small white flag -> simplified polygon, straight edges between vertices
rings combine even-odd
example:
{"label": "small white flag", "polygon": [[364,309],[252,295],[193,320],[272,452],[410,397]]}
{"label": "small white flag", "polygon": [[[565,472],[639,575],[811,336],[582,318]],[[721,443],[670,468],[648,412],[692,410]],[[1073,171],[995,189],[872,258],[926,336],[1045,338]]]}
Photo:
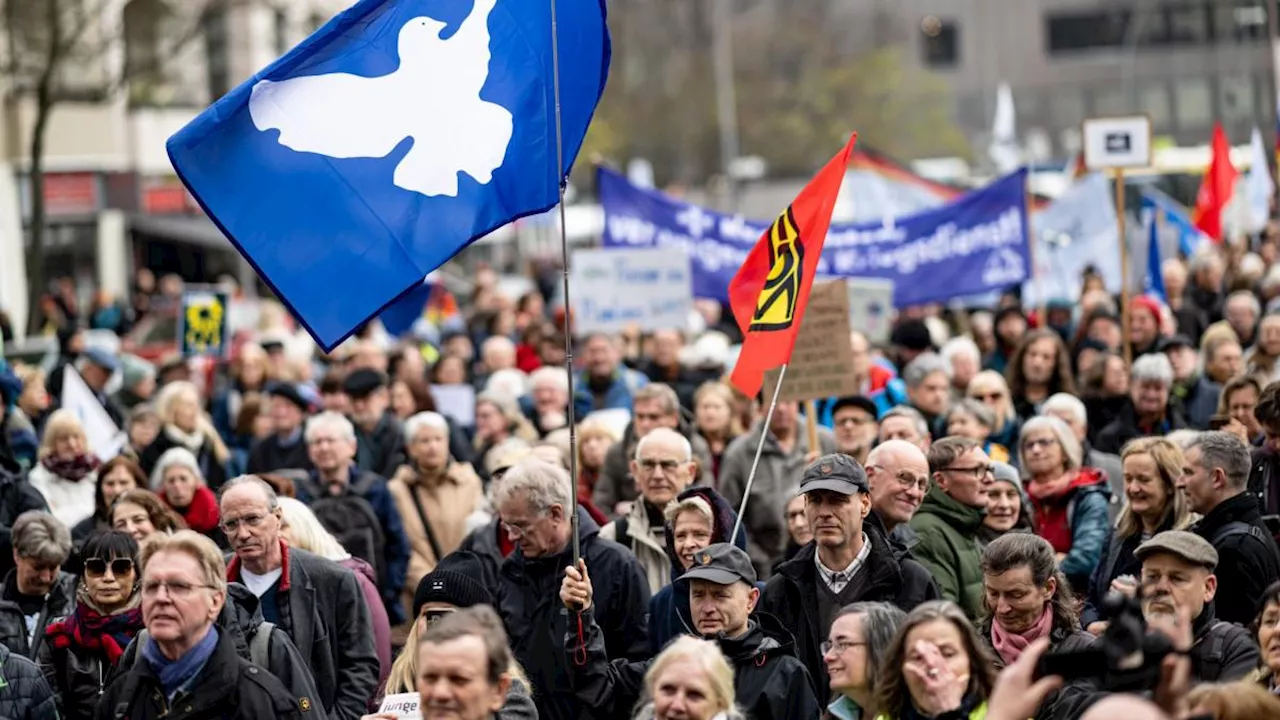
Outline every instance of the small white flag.
{"label": "small white flag", "polygon": [[86,384],[73,366],[67,365],[64,370],[61,404],[63,408],[70,410],[78,416],[82,424],[89,447],[98,458],[105,461],[116,456],[124,446],[126,439],[125,435],[115,424],[91,389]]}

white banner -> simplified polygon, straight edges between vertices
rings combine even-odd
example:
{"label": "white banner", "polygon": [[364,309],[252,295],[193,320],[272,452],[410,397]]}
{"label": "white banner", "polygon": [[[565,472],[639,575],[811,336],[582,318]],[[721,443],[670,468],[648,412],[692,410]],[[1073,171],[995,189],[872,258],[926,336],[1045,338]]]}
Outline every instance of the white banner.
{"label": "white banner", "polygon": [[1080,295],[1083,269],[1090,264],[1099,269],[1108,292],[1119,293],[1121,286],[1120,249],[1116,216],[1109,181],[1104,175],[1096,173],[1084,177],[1041,212],[1032,216],[1034,246],[1032,252],[1036,272],[1023,284],[1023,302],[1026,307],[1036,307],[1054,299],[1077,301]]}

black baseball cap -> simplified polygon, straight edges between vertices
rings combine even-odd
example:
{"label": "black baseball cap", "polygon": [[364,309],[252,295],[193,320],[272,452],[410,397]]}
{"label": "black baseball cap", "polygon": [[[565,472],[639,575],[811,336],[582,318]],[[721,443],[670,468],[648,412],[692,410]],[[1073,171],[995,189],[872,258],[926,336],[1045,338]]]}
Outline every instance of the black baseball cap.
{"label": "black baseball cap", "polygon": [[1196,349],[1196,346],[1187,335],[1177,334],[1159,341],[1158,348],[1160,352],[1165,352],[1175,348],[1183,348]]}
{"label": "black baseball cap", "polygon": [[863,395],[854,395],[837,399],[831,406],[831,412],[833,416],[837,412],[843,408],[848,407],[855,407],[864,411],[874,419],[878,417],[878,409],[875,403],[869,398]]}
{"label": "black baseball cap", "polygon": [[343,387],[346,394],[353,398],[365,398],[379,388],[387,386],[388,382],[387,376],[378,370],[367,368],[361,368],[351,372],[344,380]]}
{"label": "black baseball cap", "polygon": [[825,490],[851,495],[861,492],[869,492],[869,485],[865,471],[855,460],[844,454],[836,453],[822,456],[806,467],[799,488],[798,494],[805,494],[812,491]]}
{"label": "black baseball cap", "polygon": [[268,388],[269,395],[282,398],[288,401],[304,413],[309,413],[312,409],[312,403],[302,395],[297,386],[292,383],[284,382],[280,382],[270,385]]}
{"label": "black baseball cap", "polygon": [[721,585],[731,585],[737,582],[744,582],[754,587],[757,580],[755,569],[747,553],[743,550],[730,543],[716,543],[694,554],[694,566],[680,576],[682,580],[699,579]]}

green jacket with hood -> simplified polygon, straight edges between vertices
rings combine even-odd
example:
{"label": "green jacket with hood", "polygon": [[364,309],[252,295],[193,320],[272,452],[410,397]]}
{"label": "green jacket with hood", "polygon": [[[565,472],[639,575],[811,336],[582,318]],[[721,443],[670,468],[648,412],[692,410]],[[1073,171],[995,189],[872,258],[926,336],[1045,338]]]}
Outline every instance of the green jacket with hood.
{"label": "green jacket with hood", "polygon": [[969,618],[976,620],[984,614],[984,593],[981,566],[981,549],[977,535],[985,514],[984,509],[963,505],[933,484],[909,524],[918,536],[918,543],[911,548],[912,556],[931,572],[944,598],[958,604]]}

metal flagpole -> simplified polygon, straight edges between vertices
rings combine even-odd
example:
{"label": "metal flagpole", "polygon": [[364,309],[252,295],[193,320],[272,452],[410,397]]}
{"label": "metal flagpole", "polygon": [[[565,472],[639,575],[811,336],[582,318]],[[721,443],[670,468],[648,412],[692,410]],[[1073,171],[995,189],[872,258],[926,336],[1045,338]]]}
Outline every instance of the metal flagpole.
{"label": "metal flagpole", "polygon": [[569,273],[570,268],[564,200],[568,178],[563,169],[563,149],[557,15],[557,0],[550,0],[552,44],[554,106],[555,117],[556,165],[559,187],[559,203],[560,235],[563,271],[562,275],[565,328],[564,334],[566,355],[565,366],[568,388],[567,418],[570,444],[569,462],[570,474],[571,506],[565,510],[570,514],[573,567],[577,568],[580,557],[579,518],[577,503],[577,487],[578,465],[576,423],[574,400],[573,352]]}
{"label": "metal flagpole", "polygon": [[728,540],[731,544],[735,540],[742,525],[751,490],[757,471],[763,448],[775,409],[778,402],[788,366],[788,364],[782,364],[779,374],[765,419],[760,438],[738,510],[738,514],[733,531]]}

